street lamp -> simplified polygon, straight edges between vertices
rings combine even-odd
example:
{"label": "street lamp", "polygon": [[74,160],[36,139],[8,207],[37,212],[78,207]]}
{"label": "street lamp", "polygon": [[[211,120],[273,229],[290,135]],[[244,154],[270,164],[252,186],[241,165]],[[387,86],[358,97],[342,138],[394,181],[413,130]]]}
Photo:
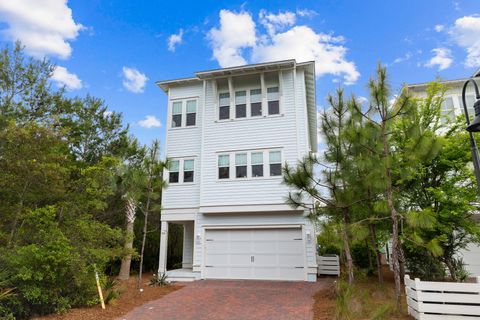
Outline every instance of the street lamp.
{"label": "street lamp", "polygon": [[[469,133],[471,148],[474,170],[476,178],[477,184],[477,190],[480,194],[480,158],[478,153],[478,149],[472,132],[480,132],[480,96],[478,87],[474,79],[470,77],[470,79],[466,81],[463,87],[462,94],[462,99],[466,121],[467,127],[466,129]],[[474,101],[475,118],[471,124],[467,108],[466,99],[466,89],[469,83],[473,84],[475,91],[475,103]]]}

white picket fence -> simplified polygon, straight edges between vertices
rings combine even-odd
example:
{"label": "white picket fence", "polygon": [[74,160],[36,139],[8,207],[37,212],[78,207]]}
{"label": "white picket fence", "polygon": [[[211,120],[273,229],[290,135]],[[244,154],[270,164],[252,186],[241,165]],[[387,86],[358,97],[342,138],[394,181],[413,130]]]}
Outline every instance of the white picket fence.
{"label": "white picket fence", "polygon": [[476,277],[476,283],[433,282],[429,281],[422,281],[416,277],[413,281],[407,274],[405,277],[405,286],[408,309],[408,313],[416,319],[425,320],[431,320],[435,319],[442,320],[468,320],[480,320],[480,277]]}
{"label": "white picket fence", "polygon": [[338,255],[326,255],[322,256],[317,256],[317,258],[318,272],[317,270],[318,275],[335,275],[340,276],[340,264]]}

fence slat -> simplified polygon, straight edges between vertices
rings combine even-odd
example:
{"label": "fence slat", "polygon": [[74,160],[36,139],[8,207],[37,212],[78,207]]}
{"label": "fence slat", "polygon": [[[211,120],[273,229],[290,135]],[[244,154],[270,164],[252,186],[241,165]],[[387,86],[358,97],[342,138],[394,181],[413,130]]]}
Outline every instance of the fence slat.
{"label": "fence slat", "polygon": [[329,275],[335,275],[339,276],[340,274],[340,268],[339,257],[337,256],[317,256],[317,262],[318,268],[317,272],[320,276],[320,274]]}

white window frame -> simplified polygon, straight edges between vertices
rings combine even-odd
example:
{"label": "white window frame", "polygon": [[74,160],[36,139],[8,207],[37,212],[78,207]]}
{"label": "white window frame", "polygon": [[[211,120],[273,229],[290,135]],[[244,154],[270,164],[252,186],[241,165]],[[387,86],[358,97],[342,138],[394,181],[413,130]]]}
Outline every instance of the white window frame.
{"label": "white window frame", "polygon": [[[168,158],[169,161],[179,161],[178,182],[171,183],[170,180],[170,172],[169,168],[167,168],[168,184],[171,185],[188,185],[195,184],[196,182],[196,177],[197,175],[196,170],[197,166],[196,162],[196,157],[192,156],[193,157],[178,157]],[[184,182],[184,162],[187,160],[193,160],[194,165],[193,168],[193,181],[191,182]]]}
{"label": "white window frame", "polygon": [[[186,97],[171,99],[169,105],[169,110],[168,129],[171,130],[186,129],[191,128],[195,128],[198,126],[199,104],[199,98],[198,96],[196,97]],[[196,105],[195,120],[195,125],[189,126],[186,125],[187,111],[187,101],[193,101],[191,100],[195,100]],[[177,127],[173,127],[172,125],[173,121],[172,122],[173,112],[173,104],[176,102],[181,102],[182,104],[182,111],[181,115],[182,115],[181,125]]]}
{"label": "white window frame", "polygon": [[[232,164],[231,157],[232,159],[231,153],[219,153],[218,155],[217,153],[216,164],[216,179],[220,181],[225,181],[232,180]],[[224,167],[228,167],[229,169],[229,173],[228,178],[220,178],[219,174],[220,170],[219,159],[222,156],[228,156],[229,161],[228,166],[222,166],[222,168]]]}
{"label": "white window frame", "polygon": [[[181,179],[182,184],[194,184],[196,179],[195,180],[196,172],[196,163],[195,158],[191,157],[186,157],[188,158],[182,158],[182,181]],[[187,160],[192,160],[193,162],[193,181],[187,182],[184,181],[185,163],[185,161],[189,161]]]}

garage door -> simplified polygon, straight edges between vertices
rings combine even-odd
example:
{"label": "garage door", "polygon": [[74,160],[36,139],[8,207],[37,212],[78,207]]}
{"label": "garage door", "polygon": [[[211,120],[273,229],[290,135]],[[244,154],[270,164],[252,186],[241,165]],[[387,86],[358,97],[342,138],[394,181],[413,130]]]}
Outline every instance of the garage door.
{"label": "garage door", "polygon": [[302,237],[302,232],[300,228],[279,229],[207,229],[205,235],[205,277],[220,279],[253,279],[276,280],[304,280],[305,276],[304,265],[304,247]]}

